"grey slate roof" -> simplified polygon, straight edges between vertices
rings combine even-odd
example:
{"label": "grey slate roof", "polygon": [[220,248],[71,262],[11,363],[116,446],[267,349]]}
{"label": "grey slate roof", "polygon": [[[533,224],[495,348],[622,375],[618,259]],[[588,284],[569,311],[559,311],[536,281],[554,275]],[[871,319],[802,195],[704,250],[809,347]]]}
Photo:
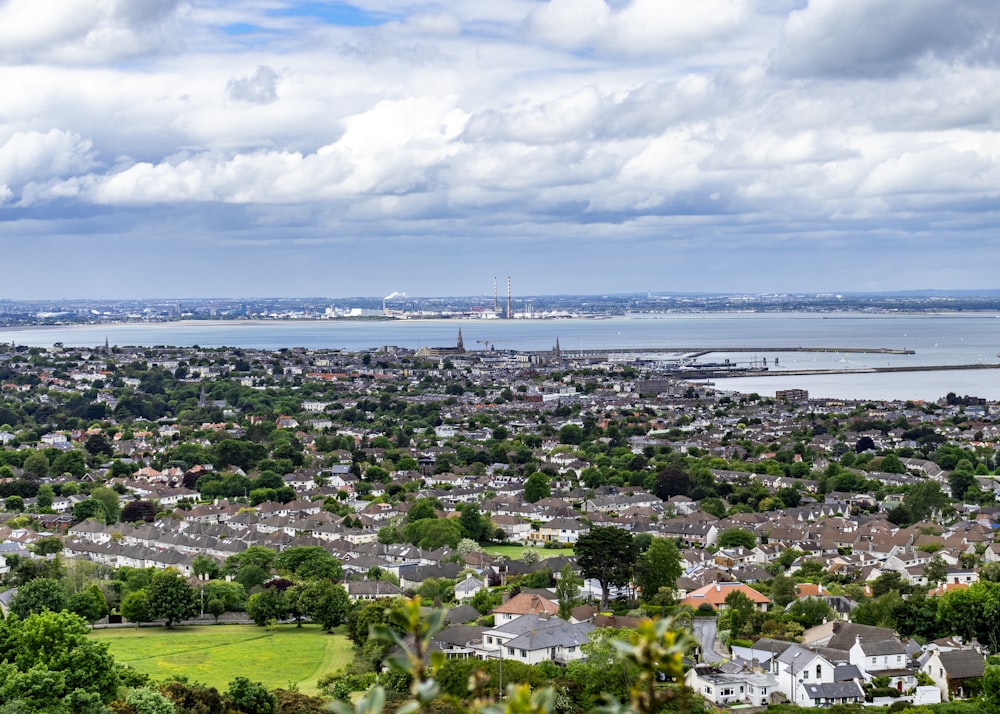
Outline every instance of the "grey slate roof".
{"label": "grey slate roof", "polygon": [[866,656],[905,655],[906,653],[905,649],[899,640],[894,637],[890,639],[875,641],[870,641],[862,640],[860,644],[862,650]]}
{"label": "grey slate roof", "polygon": [[985,668],[985,661],[981,655],[974,650],[967,649],[942,652],[938,655],[950,680],[963,679],[982,676]]}
{"label": "grey slate roof", "polygon": [[862,678],[861,672],[856,665],[844,664],[846,665],[836,665],[834,671],[834,680],[839,682],[858,679]]}
{"label": "grey slate roof", "polygon": [[804,683],[803,687],[810,699],[830,699],[853,698],[864,698],[864,693],[860,685],[854,681],[847,681],[843,682],[825,683],[818,684]]}

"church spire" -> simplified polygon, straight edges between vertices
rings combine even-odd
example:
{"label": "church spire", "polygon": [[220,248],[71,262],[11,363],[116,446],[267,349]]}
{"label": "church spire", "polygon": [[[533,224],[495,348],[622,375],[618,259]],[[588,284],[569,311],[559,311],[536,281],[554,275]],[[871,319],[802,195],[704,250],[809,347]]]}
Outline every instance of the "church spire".
{"label": "church spire", "polygon": [[458,333],[457,345],[456,346],[458,352],[464,352],[464,344],[462,332],[461,328],[459,328]]}

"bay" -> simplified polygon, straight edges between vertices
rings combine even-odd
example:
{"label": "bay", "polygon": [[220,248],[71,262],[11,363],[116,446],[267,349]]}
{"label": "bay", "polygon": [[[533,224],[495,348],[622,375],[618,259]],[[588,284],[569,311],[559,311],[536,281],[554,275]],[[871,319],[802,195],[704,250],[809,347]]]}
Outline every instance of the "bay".
{"label": "bay", "polygon": [[[817,313],[687,313],[683,314],[634,315],[604,319],[518,320],[264,321],[190,321],[73,326],[51,326],[0,330],[0,342],[47,347],[59,342],[69,346],[101,346],[107,340],[111,345],[234,347],[269,349],[296,347],[357,351],[389,345],[413,349],[425,346],[454,346],[461,328],[466,350],[488,349],[549,350],[558,342],[565,354],[594,349],[662,348],[664,354],[675,355],[686,349],[717,349],[700,361],[730,361],[737,365],[762,364],[766,358],[770,373],[807,369],[862,369],[884,366],[932,366],[966,364],[998,364],[1000,347],[1000,313],[902,314]],[[717,387],[772,396],[777,389],[806,388],[815,397],[854,399],[895,399],[934,400],[950,392],[1000,400],[1000,370],[976,370],[806,376],[787,375],[714,380]],[[841,352],[773,352],[775,347],[878,348],[915,350],[913,355]],[[748,349],[752,352],[725,352],[727,348]]]}

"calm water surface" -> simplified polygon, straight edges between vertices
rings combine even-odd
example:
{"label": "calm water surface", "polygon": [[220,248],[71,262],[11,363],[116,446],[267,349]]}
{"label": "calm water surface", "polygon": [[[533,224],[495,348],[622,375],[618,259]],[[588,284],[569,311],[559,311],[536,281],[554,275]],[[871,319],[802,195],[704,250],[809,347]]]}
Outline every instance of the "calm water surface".
{"label": "calm water surface", "polygon": [[[557,338],[564,352],[592,349],[624,349],[630,347],[662,347],[668,354],[699,347],[721,350],[701,359],[749,364],[767,359],[770,370],[922,365],[993,364],[1000,362],[1000,317],[997,313],[906,315],[712,313],[621,317],[599,320],[422,320],[377,322],[299,321],[237,322],[225,321],[30,328],[0,331],[0,341],[33,346],[50,346],[59,341],[68,346],[128,345],[224,346],[269,349],[296,347],[359,350],[389,345],[411,348],[454,345],[460,327],[467,349],[485,349],[486,341],[497,349],[550,350]],[[796,387],[808,388],[812,396],[871,399],[937,399],[950,391],[1000,400],[1000,370],[938,371],[873,375],[777,376],[716,380],[721,388],[772,395],[776,389]],[[914,355],[768,352],[770,347],[912,348]],[[759,353],[725,353],[726,347],[759,348]]]}

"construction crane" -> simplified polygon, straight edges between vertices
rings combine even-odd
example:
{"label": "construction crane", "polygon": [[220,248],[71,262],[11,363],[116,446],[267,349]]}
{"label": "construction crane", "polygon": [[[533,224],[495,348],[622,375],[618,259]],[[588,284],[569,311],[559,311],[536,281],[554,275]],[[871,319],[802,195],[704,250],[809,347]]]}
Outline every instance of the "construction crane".
{"label": "construction crane", "polygon": [[489,352],[492,342],[489,340],[476,340],[476,343],[484,345],[484,349]]}

